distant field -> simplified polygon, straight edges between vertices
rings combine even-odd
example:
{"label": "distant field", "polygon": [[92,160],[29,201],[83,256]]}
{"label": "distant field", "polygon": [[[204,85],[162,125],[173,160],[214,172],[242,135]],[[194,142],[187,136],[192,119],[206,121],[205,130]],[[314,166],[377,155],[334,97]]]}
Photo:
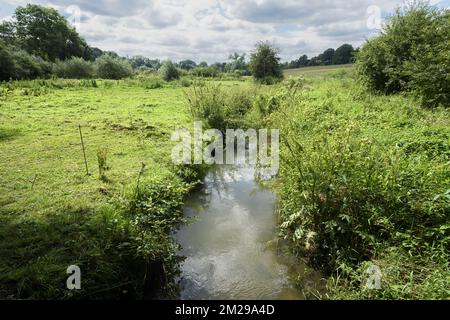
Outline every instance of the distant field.
{"label": "distant field", "polygon": [[320,66],[308,67],[294,69],[290,69],[284,70],[284,75],[287,76],[298,76],[302,74],[319,73],[329,72],[332,71],[340,69],[353,69],[355,65],[351,64],[346,64],[344,65]]}

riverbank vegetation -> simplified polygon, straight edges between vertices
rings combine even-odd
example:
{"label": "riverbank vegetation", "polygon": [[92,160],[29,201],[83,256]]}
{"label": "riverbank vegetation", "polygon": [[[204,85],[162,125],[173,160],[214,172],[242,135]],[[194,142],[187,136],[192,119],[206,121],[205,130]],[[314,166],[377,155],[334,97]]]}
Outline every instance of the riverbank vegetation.
{"label": "riverbank vegetation", "polygon": [[[0,106],[0,298],[14,299],[63,298],[142,298],[177,295],[176,277],[181,257],[177,256],[177,245],[169,235],[183,222],[182,207],[185,196],[203,177],[205,167],[175,167],[171,162],[171,133],[178,128],[190,128],[194,119],[204,120],[210,128],[280,128],[280,171],[274,184],[278,195],[279,236],[288,242],[292,251],[322,273],[328,284],[328,290],[320,298],[445,299],[449,297],[450,277],[449,260],[450,234],[450,131],[448,62],[448,10],[436,11],[422,5],[397,12],[383,34],[367,42],[358,53],[356,65],[326,66],[288,70],[282,74],[276,50],[266,42],[252,53],[250,67],[245,64],[245,55],[233,54],[229,65],[212,66],[187,60],[176,63],[137,58],[126,59],[90,48],[82,41],[71,56],[60,56],[65,49],[42,56],[46,49],[24,41],[11,25],[1,25],[0,74]],[[67,266],[80,265],[83,281],[81,290],[66,291]],[[366,286],[371,265],[381,271],[381,286],[376,291]],[[32,6],[18,11],[20,20],[39,8]],[[88,58],[77,53],[80,48],[91,54]],[[64,29],[70,37],[76,37],[72,29]],[[251,71],[256,81],[245,77]],[[272,67],[264,68],[267,57]],[[58,23],[63,23],[48,9]]]}

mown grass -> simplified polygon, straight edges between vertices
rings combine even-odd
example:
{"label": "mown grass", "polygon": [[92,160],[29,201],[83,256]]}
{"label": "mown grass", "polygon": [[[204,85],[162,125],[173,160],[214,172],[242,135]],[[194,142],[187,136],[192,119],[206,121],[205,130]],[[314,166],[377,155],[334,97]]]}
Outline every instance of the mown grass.
{"label": "mown grass", "polygon": [[[170,135],[173,130],[192,121],[185,108],[182,87],[172,84],[153,89],[136,81],[99,81],[50,80],[30,82],[3,83],[0,104],[0,298],[103,298],[142,297],[166,285],[162,268],[168,278],[177,271],[175,249],[167,229],[182,220],[181,209],[182,200],[190,186],[177,174],[170,161],[171,144]],[[82,289],[78,291],[66,290],[66,268],[73,264],[79,265],[82,273]],[[79,134],[79,124],[83,134],[89,173],[87,176]],[[103,150],[105,171],[99,172],[98,150]],[[157,214],[158,210],[166,211],[166,215]],[[31,88],[35,94],[29,94]]]}
{"label": "mown grass", "polygon": [[336,65],[322,66],[302,67],[304,68],[288,69],[284,70],[283,74],[284,72],[285,77],[298,77],[304,75],[314,76],[323,74],[327,75],[331,72],[338,70],[353,70],[354,66],[353,64],[346,64],[344,65]]}

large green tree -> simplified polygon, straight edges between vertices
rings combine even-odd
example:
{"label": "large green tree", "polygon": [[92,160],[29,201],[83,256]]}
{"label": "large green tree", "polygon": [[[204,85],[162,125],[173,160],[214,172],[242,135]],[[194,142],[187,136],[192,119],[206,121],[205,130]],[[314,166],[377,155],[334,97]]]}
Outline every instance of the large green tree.
{"label": "large green tree", "polygon": [[280,64],[279,49],[267,42],[259,42],[256,46],[255,50],[252,53],[250,59],[249,67],[252,74],[256,80],[264,82],[271,82],[275,80],[280,80],[283,76],[282,69]]}
{"label": "large green tree", "polygon": [[82,57],[88,47],[85,41],[81,38],[73,27],[69,25],[66,19],[54,9],[33,4],[29,4],[24,7],[17,6],[14,17],[15,38],[17,45],[30,53],[51,61],[58,59],[62,60],[74,56]]}

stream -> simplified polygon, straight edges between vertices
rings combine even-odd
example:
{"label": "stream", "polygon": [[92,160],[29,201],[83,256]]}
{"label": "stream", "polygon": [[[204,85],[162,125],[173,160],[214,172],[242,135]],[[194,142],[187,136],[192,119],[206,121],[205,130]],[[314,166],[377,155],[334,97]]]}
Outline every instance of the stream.
{"label": "stream", "polygon": [[294,288],[289,276],[293,262],[287,263],[277,252],[277,246],[270,245],[276,237],[276,198],[274,193],[268,189],[264,189],[255,179],[256,169],[248,165],[235,166],[227,165],[219,165],[213,167],[205,179],[202,189],[192,194],[185,204],[185,216],[195,220],[191,223],[184,226],[178,231],[175,237],[182,247],[180,254],[186,257],[181,267],[182,271],[180,282],[181,290],[180,298],[185,300],[196,299],[305,299],[302,293]]}

